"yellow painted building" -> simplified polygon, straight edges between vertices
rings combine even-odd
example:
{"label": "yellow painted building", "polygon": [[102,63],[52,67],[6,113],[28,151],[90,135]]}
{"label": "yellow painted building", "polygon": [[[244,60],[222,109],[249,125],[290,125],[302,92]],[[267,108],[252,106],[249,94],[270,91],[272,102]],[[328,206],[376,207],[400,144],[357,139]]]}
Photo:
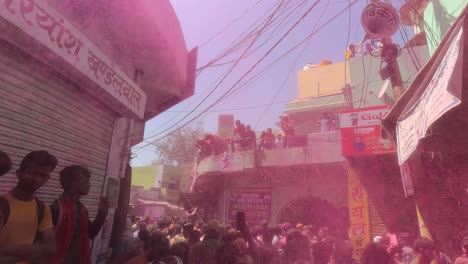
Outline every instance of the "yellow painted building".
{"label": "yellow painted building", "polygon": [[342,62],[331,64],[331,62],[322,61],[319,65],[308,65],[298,73],[298,99],[311,98],[342,93],[342,89],[349,80],[349,63]]}

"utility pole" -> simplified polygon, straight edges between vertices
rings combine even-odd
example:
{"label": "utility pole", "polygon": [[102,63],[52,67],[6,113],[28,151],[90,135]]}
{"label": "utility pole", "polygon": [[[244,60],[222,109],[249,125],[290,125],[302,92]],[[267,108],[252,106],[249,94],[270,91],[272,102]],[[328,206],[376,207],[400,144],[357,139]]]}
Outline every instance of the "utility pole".
{"label": "utility pole", "polygon": [[397,62],[397,58],[400,54],[400,47],[396,44],[392,42],[391,36],[396,33],[400,25],[398,14],[392,6],[378,0],[374,0],[365,7],[361,15],[361,23],[366,33],[366,36],[371,39],[380,39],[382,46],[381,58],[387,65],[381,69],[380,74],[382,79],[390,79],[392,86],[394,100],[398,100],[405,91],[398,63]]}

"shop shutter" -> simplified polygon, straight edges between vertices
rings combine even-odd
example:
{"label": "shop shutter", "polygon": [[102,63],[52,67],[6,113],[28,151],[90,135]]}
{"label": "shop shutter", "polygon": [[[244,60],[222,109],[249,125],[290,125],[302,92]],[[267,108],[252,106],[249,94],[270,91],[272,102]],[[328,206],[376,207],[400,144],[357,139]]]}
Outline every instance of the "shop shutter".
{"label": "shop shutter", "polygon": [[0,193],[6,192],[16,184],[16,177],[14,172],[18,167],[21,160],[28,152],[35,150],[47,150],[58,158],[59,163],[50,180],[37,193],[38,198],[49,204],[60,195],[62,191],[58,178],[58,172],[66,166],[73,164],[83,165],[89,168],[92,174],[91,182],[92,186],[89,195],[82,199],[92,218],[96,213],[104,185],[107,162],[112,134],[113,123],[118,115],[98,101],[72,82],[33,58],[5,43],[0,41],[0,149],[9,154],[13,162],[13,167],[10,172],[0,178]]}
{"label": "shop shutter", "polygon": [[387,233],[387,229],[377,209],[374,204],[370,201],[369,202],[369,215],[371,226],[371,240],[376,236],[382,236],[386,231]]}

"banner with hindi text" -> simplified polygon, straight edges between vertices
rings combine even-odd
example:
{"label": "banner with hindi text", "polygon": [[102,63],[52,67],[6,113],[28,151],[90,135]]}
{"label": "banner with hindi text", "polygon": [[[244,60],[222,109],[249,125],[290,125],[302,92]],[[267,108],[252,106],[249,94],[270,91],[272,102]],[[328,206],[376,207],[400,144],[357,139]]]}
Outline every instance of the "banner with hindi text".
{"label": "banner with hindi text", "polygon": [[364,250],[370,241],[371,239],[370,229],[369,206],[368,196],[367,192],[361,183],[354,169],[349,164],[348,171],[348,188],[349,202],[350,228],[350,234],[353,250],[353,258],[356,263],[360,263]]}

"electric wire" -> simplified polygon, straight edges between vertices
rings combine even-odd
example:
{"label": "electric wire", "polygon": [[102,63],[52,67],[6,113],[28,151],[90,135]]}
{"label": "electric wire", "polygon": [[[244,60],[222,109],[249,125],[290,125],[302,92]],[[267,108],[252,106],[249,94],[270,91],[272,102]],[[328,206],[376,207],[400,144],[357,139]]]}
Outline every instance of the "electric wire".
{"label": "electric wire", "polygon": [[[281,55],[261,71],[265,71],[269,70],[270,65],[271,66],[288,55],[293,51],[299,47],[309,39],[312,37],[322,29],[328,25],[332,22],[338,17],[344,13],[350,8],[354,5],[360,1],[358,0],[354,0],[352,3],[339,12],[329,19],[316,30],[312,32],[299,42]],[[239,86],[239,87],[235,89],[231,92],[227,95],[231,96],[233,95],[240,90],[240,89],[245,86]],[[221,102],[224,100],[222,98]]]}
{"label": "electric wire", "polygon": [[[422,67],[422,66],[419,61],[415,52],[412,46],[410,46],[408,51],[408,55],[409,55],[412,62],[417,71],[418,70]],[[410,39],[405,27],[400,18],[399,23],[399,28],[398,30],[401,37],[404,42],[409,43]],[[390,0],[386,0],[386,2],[396,10],[398,11],[396,8]],[[400,11],[400,15],[401,17],[401,13]],[[406,36],[406,40],[405,38]]]}
{"label": "electric wire", "polygon": [[[436,38],[433,31],[429,28],[427,23],[424,19],[424,18],[419,12],[413,4],[413,3],[408,2],[408,0],[397,0],[402,4],[407,4],[408,6],[419,19],[423,22],[424,26],[424,31],[426,34],[426,39],[431,42],[432,45],[435,45],[437,43]],[[406,18],[410,20],[411,20],[411,18],[407,16],[403,16]],[[402,16],[402,15],[400,11],[400,16]],[[428,32],[429,34],[429,35],[427,34]]]}
{"label": "electric wire", "polygon": [[[260,49],[273,38],[273,37],[277,32],[282,30],[285,26],[289,24],[290,20],[295,17],[290,17],[292,13],[293,14],[298,12],[295,12],[307,3],[307,1],[305,0],[301,2],[296,7],[287,14],[282,20],[275,23],[272,23],[271,27],[275,26],[279,24],[276,28],[272,30],[263,42],[258,46],[253,49],[248,53],[244,56],[241,58],[244,59],[250,56],[256,52]],[[202,69],[216,67],[227,65],[232,63],[236,61],[234,60],[230,60],[230,61],[215,63],[217,64],[211,64],[208,66],[203,66],[199,69],[201,70]]]}
{"label": "electric wire", "polygon": [[[185,112],[189,112],[190,111],[186,111],[208,92],[213,89],[213,87],[222,79],[221,75],[211,86],[211,88],[205,90],[199,95],[191,102],[181,111],[171,111],[173,112],[177,112],[177,114],[175,115],[160,126],[159,129],[163,129],[175,119]],[[299,8],[305,3],[308,1],[303,1],[298,3],[300,4],[294,8],[287,16],[288,16]],[[153,134],[159,130],[157,129],[153,131],[149,134]],[[259,23],[257,22],[261,20],[257,20],[254,24]],[[275,31],[274,30],[271,34],[275,33]],[[226,71],[224,74],[228,73]],[[170,111],[165,111],[168,112],[172,112]],[[268,10],[271,11],[272,9]],[[249,27],[252,28],[252,27],[253,26]]]}
{"label": "electric wire", "polygon": [[[289,103],[290,103],[294,100],[290,100],[276,101],[271,103],[256,105],[255,105],[244,107],[233,108],[217,109],[206,111],[206,113],[213,113],[226,112],[233,111],[246,110],[259,108],[268,106],[269,105]],[[380,76],[378,72],[370,76],[369,76],[367,80],[367,84],[370,84],[376,82],[381,82]],[[301,98],[300,101],[312,100],[318,97],[314,97],[310,96],[312,97]],[[363,80],[353,85],[358,86],[360,86],[365,81]],[[338,93],[330,93],[322,96],[330,96],[340,94]],[[188,111],[175,111],[169,110],[165,112],[190,112]],[[408,79],[411,79],[416,74],[414,74]],[[328,102],[325,104],[332,103],[333,103],[333,101],[332,102]],[[198,112],[204,112],[202,111],[195,111]]]}
{"label": "electric wire", "polygon": [[[319,31],[345,12],[360,0],[354,0],[352,3],[328,20],[320,27],[315,31],[310,34],[305,38],[298,43],[293,47],[279,57],[271,64],[269,66],[275,63],[280,60],[290,52],[298,47],[314,35]],[[174,132],[178,129],[180,129],[184,126],[188,125],[191,122],[200,117],[203,113],[199,115],[198,115],[190,120],[190,121],[186,123],[181,127],[179,127],[175,130],[156,140],[160,140]],[[224,99],[228,97],[227,96],[233,93],[229,93],[224,96],[223,96],[213,104],[206,109],[209,110],[214,105],[215,105]],[[143,148],[152,144],[152,143],[146,141],[149,137],[145,139],[146,145],[138,147],[135,147],[135,149]],[[265,71],[269,69],[267,67],[263,69]],[[229,89],[230,90],[235,87],[235,85]],[[240,89],[237,89],[233,91],[237,91]],[[258,63],[254,66],[255,68]],[[266,55],[270,53],[268,51],[268,53]],[[153,137],[155,136],[150,136]]]}
{"label": "electric wire", "polygon": [[[249,74],[267,57],[270,55],[270,54],[297,26],[301,22],[307,17],[320,1],[321,0],[317,0],[303,15],[277,42],[252,66],[247,72],[243,74],[239,80],[229,89],[217,100],[204,110],[207,111],[220,102],[220,100],[226,96],[230,92]],[[167,134],[161,138],[156,140],[160,140],[165,137],[173,133],[192,122],[202,115],[204,113],[200,113],[190,120],[183,125],[172,131]],[[170,129],[168,129],[160,133],[151,137],[147,137],[145,140],[159,135],[165,132]],[[173,127],[177,125],[176,123]]]}
{"label": "electric wire", "polygon": [[205,46],[214,39],[225,32],[233,25],[244,17],[250,11],[260,4],[263,0],[258,0],[257,2],[253,4],[250,8],[246,9],[243,13],[232,21],[222,30],[218,32],[213,35],[199,46],[199,48],[201,48]]}
{"label": "electric wire", "polygon": [[[215,90],[220,87],[221,84],[238,64],[240,60],[238,60],[229,70],[217,84],[208,94],[202,101],[197,104],[193,110],[173,125],[159,133],[153,136],[152,136],[148,138],[154,137],[163,133],[176,126],[181,122],[191,115],[204,101],[206,101],[209,96],[214,93]],[[285,0],[282,0],[274,12],[270,15],[268,20],[267,20],[262,28],[263,29],[264,29],[275,15],[282,5],[284,4]],[[253,45],[257,39],[256,37],[251,43],[244,51],[245,54]],[[262,30],[261,30],[257,33],[257,37],[261,35]]]}
{"label": "electric wire", "polygon": [[[229,70],[226,71],[222,77],[220,77],[214,86],[208,93],[194,108],[191,112],[195,111],[200,105],[208,99],[208,97],[212,95],[219,87],[222,83],[229,75],[239,63],[240,62],[240,58],[250,49],[261,34],[262,32],[273,18],[278,11],[283,5],[285,1],[286,0],[281,0],[274,12],[268,17],[260,30],[258,31],[256,36],[252,41],[249,46],[245,49],[243,53],[239,58],[234,65],[231,66]],[[190,114],[190,113],[181,118],[176,124],[179,123],[187,118]],[[162,131],[164,132],[173,127],[174,127],[174,125]],[[163,126],[167,125],[167,123],[169,123],[173,120],[169,120]]]}
{"label": "electric wire", "polygon": [[[271,103],[266,107],[257,120],[254,125],[254,128],[257,128],[258,125],[260,121],[261,121],[265,114],[270,108],[273,103],[277,98],[277,97],[289,79],[292,71],[294,70],[294,68],[301,57],[306,50],[310,43],[311,39],[308,39],[301,52],[300,52],[292,65],[283,82],[278,88],[275,93]],[[330,0],[329,0],[320,16],[318,18],[314,26],[314,30],[316,29],[321,19],[327,10],[330,3]]]}
{"label": "electric wire", "polygon": [[[230,44],[223,51],[210,61],[197,69],[197,76],[205,69],[209,67],[215,66],[219,66],[227,64],[233,62],[214,64],[217,62],[242,48],[244,44],[248,42],[258,31],[254,29],[242,37],[243,33]],[[264,30],[266,33],[274,24],[275,20],[282,16],[282,12],[278,17],[271,19],[271,24],[267,26]],[[291,2],[287,2],[284,10],[279,10],[283,12],[283,13],[287,11],[291,8]],[[246,30],[249,30],[262,19],[258,19],[251,27]],[[260,24],[264,24],[267,19],[266,19]],[[271,9],[266,13],[268,13],[273,9]],[[243,58],[248,55],[245,55],[241,58]]]}

